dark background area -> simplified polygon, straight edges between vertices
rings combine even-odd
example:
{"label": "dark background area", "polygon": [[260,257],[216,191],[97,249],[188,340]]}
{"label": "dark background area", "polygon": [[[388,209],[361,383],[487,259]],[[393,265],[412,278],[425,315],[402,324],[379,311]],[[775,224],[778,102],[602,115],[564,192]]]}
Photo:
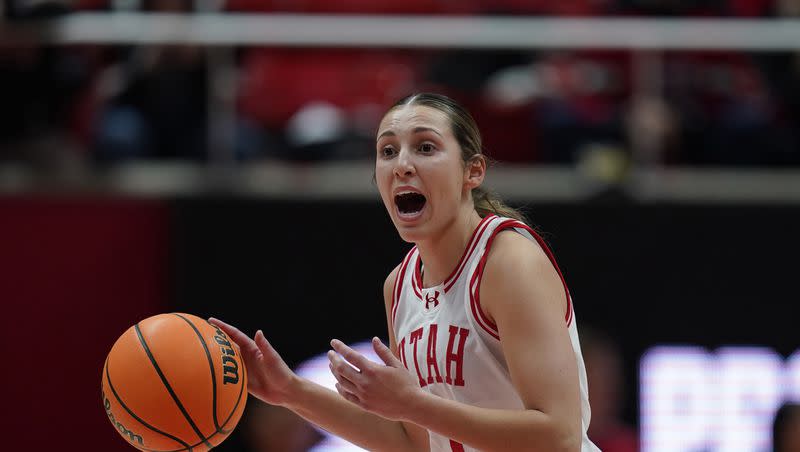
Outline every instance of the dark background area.
{"label": "dark background area", "polygon": [[[330,338],[354,341],[387,334],[380,289],[386,274],[401,260],[409,245],[401,242],[379,201],[296,201],[218,197],[165,200],[141,200],[105,197],[77,198],[0,198],[0,297],[5,308],[2,342],[6,362],[3,380],[13,435],[6,439],[3,450],[129,450],[109,426],[98,395],[102,363],[115,338],[135,322],[159,312],[181,311],[203,316],[213,315],[235,324],[251,335],[260,327],[291,365],[328,349]],[[533,204],[518,201],[550,242],[574,296],[578,327],[590,325],[611,335],[620,344],[625,362],[626,419],[637,422],[637,365],[642,352],[656,344],[697,344],[708,347],[741,344],[768,346],[787,357],[800,343],[796,325],[799,312],[796,289],[800,205]],[[236,433],[217,450],[242,450]]]}

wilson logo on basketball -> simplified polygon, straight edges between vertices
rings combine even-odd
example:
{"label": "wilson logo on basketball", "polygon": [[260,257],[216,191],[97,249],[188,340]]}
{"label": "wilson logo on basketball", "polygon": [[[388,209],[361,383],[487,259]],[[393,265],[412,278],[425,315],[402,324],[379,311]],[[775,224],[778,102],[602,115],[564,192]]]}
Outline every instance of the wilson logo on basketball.
{"label": "wilson logo on basketball", "polygon": [[121,423],[117,421],[111,409],[111,404],[109,400],[105,395],[104,391],[101,390],[105,410],[111,422],[118,430],[122,435],[132,443],[137,442],[140,446],[144,446],[142,436],[137,434],[132,431],[128,429]]}
{"label": "wilson logo on basketball", "polygon": [[223,374],[223,385],[239,383],[239,369],[237,360],[235,358],[236,354],[228,338],[222,330],[216,327],[216,334],[214,337],[215,342],[219,345],[222,354]]}
{"label": "wilson logo on basketball", "polygon": [[431,309],[431,304],[433,304],[433,307],[437,307],[439,305],[439,301],[438,298],[440,294],[438,291],[434,291],[432,296],[431,297],[431,293],[427,293],[425,297],[426,303],[425,309]]}

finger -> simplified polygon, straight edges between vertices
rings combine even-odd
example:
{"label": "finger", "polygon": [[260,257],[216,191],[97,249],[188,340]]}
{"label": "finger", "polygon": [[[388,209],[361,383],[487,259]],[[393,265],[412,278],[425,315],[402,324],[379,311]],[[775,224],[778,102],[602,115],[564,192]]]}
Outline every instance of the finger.
{"label": "finger", "polygon": [[361,380],[361,376],[359,370],[352,367],[348,362],[344,360],[334,351],[329,351],[328,356],[332,373],[336,376],[338,375],[346,379],[354,385]]}
{"label": "finger", "polygon": [[403,368],[404,366],[402,363],[394,354],[378,337],[374,337],[372,340],[373,349],[377,355],[387,366]]}
{"label": "finger", "polygon": [[270,361],[280,360],[281,359],[279,355],[275,349],[271,345],[264,335],[262,330],[258,330],[255,335],[255,344],[262,354],[264,358]]}
{"label": "finger", "polygon": [[220,328],[224,332],[237,344],[238,344],[243,353],[254,354],[258,353],[258,348],[255,342],[237,328],[213,317],[208,319],[209,323]]}
{"label": "finger", "polygon": [[338,384],[342,386],[346,390],[352,393],[356,393],[358,392],[357,388],[354,383],[343,376],[335,370],[333,365],[329,363],[329,367],[333,376],[334,376]]}
{"label": "finger", "polygon": [[342,342],[336,339],[331,341],[331,345],[335,351],[345,359],[349,363],[353,365],[360,370],[363,371],[369,368],[373,363],[361,354],[357,352]]}
{"label": "finger", "polygon": [[360,404],[360,399],[358,399],[358,397],[344,389],[338,382],[335,386],[340,395],[346,399],[347,400],[355,404]]}

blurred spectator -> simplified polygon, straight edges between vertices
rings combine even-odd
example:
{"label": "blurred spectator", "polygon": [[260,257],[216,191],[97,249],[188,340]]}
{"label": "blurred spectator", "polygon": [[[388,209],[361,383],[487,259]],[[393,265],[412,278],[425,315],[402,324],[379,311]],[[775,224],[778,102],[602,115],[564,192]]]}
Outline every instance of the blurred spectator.
{"label": "blurred spectator", "polygon": [[[767,84],[770,97],[775,104],[776,111],[773,130],[774,140],[778,143],[773,152],[772,159],[775,164],[785,164],[800,165],[800,52],[794,51],[785,51],[781,52],[766,52],[760,53],[755,56]],[[797,19],[800,15],[800,0],[780,0],[775,2],[774,16]]]}
{"label": "blurred spectator", "polygon": [[629,144],[636,153],[633,157],[636,163],[643,165],[673,163],[680,150],[680,132],[678,112],[662,98],[652,95],[638,96],[631,101],[626,113],[625,124]]}
{"label": "blurred spectator", "polygon": [[621,410],[624,400],[624,381],[622,375],[623,364],[621,354],[617,346],[610,337],[599,331],[583,326],[580,331],[580,338],[587,375],[589,390],[589,400],[591,408],[591,421],[588,431],[589,438],[604,452],[635,452],[639,450],[638,436],[634,428],[626,424],[621,418]]}
{"label": "blurred spectator", "polygon": [[44,169],[62,170],[67,165],[77,162],[79,158],[78,142],[71,132],[77,112],[77,103],[82,92],[88,88],[91,71],[91,57],[80,48],[24,44],[16,46],[0,46],[0,137],[0,160],[23,161]]}
{"label": "blurred spectator", "polygon": [[[661,162],[696,165],[751,166],[778,165],[791,163],[795,139],[790,127],[781,124],[779,104],[786,83],[777,82],[778,87],[770,92],[770,77],[764,75],[753,57],[743,52],[729,51],[693,51],[689,52],[665,52],[663,77],[665,103],[659,107],[666,115],[660,115],[665,119],[672,117],[671,131],[665,136],[670,141],[661,146],[665,155]],[[631,15],[680,17],[700,17],[733,15],[741,17],[763,17],[769,9],[768,0],[706,0],[695,2],[687,2],[676,0],[619,0],[618,5],[622,14]],[[644,133],[639,133],[638,148],[642,145]],[[650,142],[646,147],[654,147]]]}
{"label": "blurred spectator", "polygon": [[598,145],[620,145],[625,143],[624,108],[627,100],[630,96],[630,56],[624,52],[603,51],[549,52],[537,64],[536,71],[541,87],[540,101],[537,105],[537,120],[541,135],[542,154],[547,162],[572,163],[586,147]]}
{"label": "blurred spectator", "polygon": [[664,81],[667,101],[676,109],[681,119],[681,142],[683,153],[680,160],[684,163],[706,165],[771,165],[784,163],[787,143],[784,136],[776,126],[776,98],[769,95],[767,82],[751,57],[742,52],[711,52],[672,53],[667,56]]}
{"label": "blurred spectator", "polygon": [[492,14],[515,15],[521,14],[559,16],[580,17],[598,15],[604,14],[612,9],[614,0],[563,0],[559,1],[539,0],[479,0],[481,11],[485,14]]}
{"label": "blurred spectator", "polygon": [[617,0],[616,4],[620,12],[627,15],[650,16],[678,17],[685,16],[716,16],[723,15],[726,9],[725,7],[728,0],[695,0],[691,1],[679,0]]}
{"label": "blurred spectator", "polygon": [[627,102],[630,96],[630,54],[623,51],[548,51],[537,55],[525,52],[456,51],[447,53],[434,59],[426,78],[436,89],[457,98],[471,110],[481,124],[489,155],[504,161],[523,163],[577,163],[588,150],[599,146],[625,149],[628,139],[626,135]]}
{"label": "blurred spectator", "polygon": [[417,78],[418,66],[425,61],[425,54],[391,51],[325,49],[251,49],[244,54],[242,65],[242,82],[239,92],[239,107],[243,117],[257,124],[267,136],[269,145],[268,156],[302,161],[351,158],[369,158],[374,151],[375,128],[380,119],[381,112],[395,100],[412,91]]}
{"label": "blurred spectator", "polygon": [[17,19],[23,20],[30,19],[36,19],[57,16],[69,12],[73,2],[69,0],[4,0],[0,10],[4,16],[12,20]]}
{"label": "blurred spectator", "polygon": [[[98,86],[98,103],[103,106],[97,118],[94,142],[94,153],[99,161],[115,161],[134,158],[204,158],[206,154],[208,121],[208,84],[205,54],[203,48],[187,45],[159,45],[138,47],[128,50],[122,62],[107,69]],[[189,12],[192,8],[192,0],[151,0],[143,2],[145,10],[161,12]]]}
{"label": "blurred spectator", "polygon": [[227,0],[226,9],[234,11],[267,12],[280,12],[326,14],[419,14],[423,15],[440,14],[460,14],[473,12],[477,7],[476,0],[461,0],[457,1],[445,0],[340,0],[336,1],[322,0]]}
{"label": "blurred spectator", "polygon": [[518,163],[530,163],[537,159],[536,128],[532,127],[533,105],[526,83],[530,80],[526,71],[534,55],[526,51],[453,50],[441,52],[433,56],[423,72],[425,90],[444,93],[457,100],[469,110],[481,127],[482,140],[487,155],[501,162]]}
{"label": "blurred spectator", "polygon": [[243,439],[251,452],[306,452],[324,437],[309,423],[286,408],[266,404],[258,400],[252,399],[248,404],[245,417],[240,428]]}
{"label": "blurred spectator", "polygon": [[727,13],[734,17],[753,18],[765,17],[769,15],[773,4],[776,0],[728,0],[727,5]]}
{"label": "blurred spectator", "polygon": [[785,403],[776,412],[773,422],[773,452],[796,452],[800,451],[800,405],[796,403]]}

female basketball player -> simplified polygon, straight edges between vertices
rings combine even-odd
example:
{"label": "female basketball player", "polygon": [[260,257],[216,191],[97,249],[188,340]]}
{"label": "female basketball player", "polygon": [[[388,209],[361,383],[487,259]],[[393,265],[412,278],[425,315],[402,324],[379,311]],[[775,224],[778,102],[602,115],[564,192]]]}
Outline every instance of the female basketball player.
{"label": "female basketball player", "polygon": [[239,344],[249,371],[251,393],[265,402],[286,406],[316,424],[369,450],[408,450],[464,451],[468,450],[597,451],[585,434],[590,420],[586,380],[569,293],[549,250],[532,230],[519,220],[521,216],[481,188],[488,164],[481,152],[480,134],[471,116],[451,99],[435,94],[416,94],[401,100],[386,113],[378,128],[375,171],[377,186],[391,218],[403,240],[415,244],[401,264],[390,273],[383,286],[390,341],[388,348],[375,337],[372,345],[384,364],[373,363],[338,340],[331,341],[330,367],[337,380],[338,394],[294,375],[259,330],[253,340],[231,326],[211,318]]}

